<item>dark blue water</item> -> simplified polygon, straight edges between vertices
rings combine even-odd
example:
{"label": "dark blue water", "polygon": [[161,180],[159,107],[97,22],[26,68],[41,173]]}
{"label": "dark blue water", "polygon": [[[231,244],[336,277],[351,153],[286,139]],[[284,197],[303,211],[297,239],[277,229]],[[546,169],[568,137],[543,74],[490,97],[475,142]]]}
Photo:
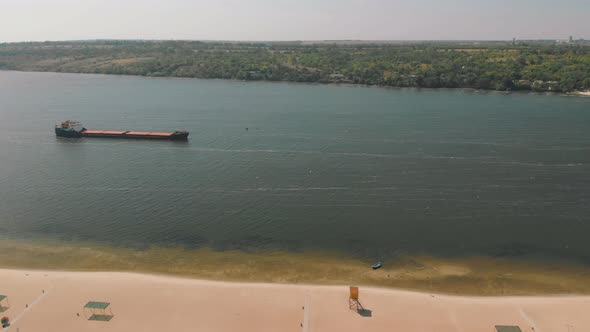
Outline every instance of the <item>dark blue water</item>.
{"label": "dark blue water", "polygon": [[[400,254],[470,255],[554,257],[590,261],[590,98],[549,95],[484,93],[471,91],[391,89],[338,86],[167,79],[40,73],[0,72],[0,237],[11,239],[53,239],[95,242],[134,247],[154,245],[250,250],[275,249],[302,250],[332,250],[363,257],[384,257]],[[184,129],[191,131],[189,143],[90,139],[57,139],[53,133],[53,124],[64,119],[77,119],[90,129],[156,130],[161,131]]]}

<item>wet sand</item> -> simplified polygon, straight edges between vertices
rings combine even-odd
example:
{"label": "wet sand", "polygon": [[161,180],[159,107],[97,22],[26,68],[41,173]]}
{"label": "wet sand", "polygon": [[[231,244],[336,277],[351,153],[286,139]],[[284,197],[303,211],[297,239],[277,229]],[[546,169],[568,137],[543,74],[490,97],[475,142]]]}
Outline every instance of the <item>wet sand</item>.
{"label": "wet sand", "polygon": [[[360,287],[360,300],[366,311],[349,310],[347,286],[322,286],[218,282],[141,274],[108,272],[73,272],[14,270],[0,270],[0,294],[8,295],[10,308],[2,314],[10,317],[14,324],[7,331],[52,331],[69,332],[106,330],[111,331],[367,331],[424,331],[453,332],[457,331],[492,332],[494,325],[519,325],[523,331],[567,331],[568,326],[575,331],[590,330],[590,296],[498,297],[476,297],[440,295],[370,287]],[[110,302],[114,316],[109,322],[88,321],[82,306],[89,300]]]}
{"label": "wet sand", "polygon": [[346,285],[351,284],[423,291],[437,293],[486,296],[503,295],[590,294],[590,267],[559,262],[498,259],[488,257],[446,258],[421,256],[403,257],[384,262],[384,267],[376,271],[369,268],[372,262],[348,257],[335,253],[303,252],[260,252],[214,251],[209,249],[187,250],[180,248],[161,248],[157,247],[141,250],[86,244],[62,243],[43,243],[0,241],[0,251],[10,254],[0,255],[0,268],[81,271],[108,271],[133,272],[188,277],[207,280],[291,284]]}

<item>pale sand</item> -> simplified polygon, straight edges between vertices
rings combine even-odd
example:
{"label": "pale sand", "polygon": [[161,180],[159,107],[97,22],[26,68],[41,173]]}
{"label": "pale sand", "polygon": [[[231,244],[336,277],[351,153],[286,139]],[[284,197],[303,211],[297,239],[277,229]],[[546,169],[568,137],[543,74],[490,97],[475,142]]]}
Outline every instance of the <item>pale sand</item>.
{"label": "pale sand", "polygon": [[[552,331],[580,331],[590,331],[590,296],[488,297],[475,297],[440,295],[378,288],[360,287],[361,304],[371,311],[371,317],[364,317],[348,308],[348,288],[344,286],[320,286],[219,282],[140,274],[111,272],[75,272],[0,270],[0,294],[8,295],[10,309],[2,314],[11,318],[14,324],[7,331],[34,332],[55,331],[65,332],[96,331],[303,331],[363,331],[383,331],[494,332],[493,325],[519,325],[523,331],[547,332]],[[109,322],[86,321],[82,307],[89,300],[111,302],[115,317]]]}
{"label": "pale sand", "polygon": [[590,96],[590,90],[586,90],[588,91],[575,91],[567,94],[573,95],[582,96]]}

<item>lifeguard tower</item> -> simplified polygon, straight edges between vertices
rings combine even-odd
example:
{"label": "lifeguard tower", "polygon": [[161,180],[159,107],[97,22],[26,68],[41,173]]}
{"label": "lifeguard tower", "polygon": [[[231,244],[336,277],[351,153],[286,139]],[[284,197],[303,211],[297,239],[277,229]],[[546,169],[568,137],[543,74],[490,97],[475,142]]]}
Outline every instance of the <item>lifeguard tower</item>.
{"label": "lifeguard tower", "polygon": [[350,286],[349,299],[349,309],[355,309],[356,311],[363,310],[365,309],[363,307],[359,300],[359,288],[355,286]]}

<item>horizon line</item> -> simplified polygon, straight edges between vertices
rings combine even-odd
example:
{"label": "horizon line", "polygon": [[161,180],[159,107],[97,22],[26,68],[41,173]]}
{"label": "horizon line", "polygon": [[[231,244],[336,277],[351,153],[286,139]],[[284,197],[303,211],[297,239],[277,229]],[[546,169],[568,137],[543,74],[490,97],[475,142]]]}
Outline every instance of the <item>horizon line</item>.
{"label": "horizon line", "polygon": [[[151,41],[155,42],[162,41],[176,41],[199,42],[241,42],[245,43],[278,42],[339,42],[512,42],[513,38],[517,41],[568,41],[570,37],[561,39],[548,38],[521,39],[514,37],[509,39],[284,39],[286,40],[274,39],[265,40],[247,39],[186,39],[182,38],[176,39],[166,39],[130,38],[102,38],[80,39],[48,40],[32,40],[10,41],[0,41],[0,44],[36,43],[55,42],[81,42],[104,41]],[[590,39],[582,38],[575,38],[574,41],[587,41]]]}

